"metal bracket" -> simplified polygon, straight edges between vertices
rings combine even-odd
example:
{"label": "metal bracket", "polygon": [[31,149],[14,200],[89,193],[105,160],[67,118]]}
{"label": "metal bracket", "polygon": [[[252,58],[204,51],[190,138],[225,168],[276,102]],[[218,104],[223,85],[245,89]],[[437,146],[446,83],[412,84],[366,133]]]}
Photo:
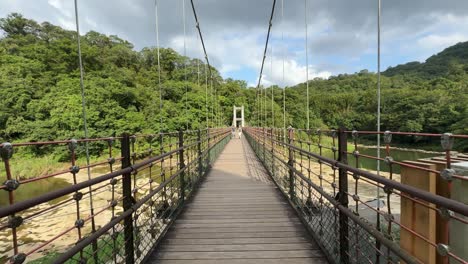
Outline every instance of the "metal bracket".
{"label": "metal bracket", "polygon": [[388,130],[384,132],[384,143],[386,144],[390,144],[392,140],[392,136],[391,131],[388,131]]}
{"label": "metal bracket", "polygon": [[23,263],[26,259],[27,255],[23,253],[19,253],[11,257],[10,262],[14,264],[19,264]]}
{"label": "metal bracket", "polygon": [[448,255],[450,251],[450,247],[447,245],[440,243],[438,243],[436,248],[439,255],[443,256],[447,256]]}
{"label": "metal bracket", "polygon": [[12,157],[14,152],[13,145],[11,143],[7,142],[4,142],[0,148],[0,156],[3,160],[7,160],[11,158]]}
{"label": "metal bracket", "polygon": [[80,167],[76,165],[70,167],[70,172],[73,174],[75,174],[79,172],[80,171]]}
{"label": "metal bracket", "polygon": [[2,184],[5,186],[5,190],[10,191],[10,192],[15,190],[20,186],[20,182],[18,180],[14,179],[11,179],[6,181]]}
{"label": "metal bracket", "polygon": [[114,157],[111,157],[107,159],[108,163],[111,165],[113,165],[115,162],[116,161]]}
{"label": "metal bracket", "polygon": [[69,143],[68,144],[68,148],[72,153],[75,149],[76,151],[76,149],[78,145],[78,141],[75,139],[71,139]]}
{"label": "metal bracket", "polygon": [[12,228],[16,228],[20,226],[23,222],[23,218],[20,216],[9,216],[8,223],[8,227]]}
{"label": "metal bracket", "polygon": [[359,180],[360,179],[360,175],[356,173],[353,173],[353,177],[355,180]]}
{"label": "metal bracket", "polygon": [[357,130],[353,130],[352,133],[352,137],[355,142],[358,138],[359,134]]}
{"label": "metal bracket", "polygon": [[83,193],[79,192],[77,192],[73,195],[73,199],[76,201],[80,201],[83,197]]}
{"label": "metal bracket", "polygon": [[447,151],[451,150],[453,146],[454,140],[453,136],[452,138],[452,133],[444,133],[441,137],[441,144],[443,149]]}
{"label": "metal bracket", "polygon": [[384,186],[384,188],[383,189],[386,194],[392,194],[393,192],[393,188],[392,188],[388,186]]}
{"label": "metal bracket", "polygon": [[112,200],[110,204],[111,207],[113,207],[117,206],[118,202],[117,200]]}
{"label": "metal bracket", "polygon": [[118,180],[116,178],[112,178],[110,181],[110,184],[113,185],[117,184]]}
{"label": "metal bracket", "polygon": [[85,222],[83,219],[77,219],[75,222],[75,227],[78,228],[82,228],[84,226]]}
{"label": "metal bracket", "polygon": [[452,181],[453,177],[455,173],[455,170],[454,169],[450,169],[446,168],[447,169],[443,169],[440,173],[441,178],[447,181]]}
{"label": "metal bracket", "polygon": [[389,165],[391,165],[394,161],[394,160],[391,156],[387,156],[384,158],[384,162]]}
{"label": "metal bracket", "polygon": [[453,215],[454,217],[454,212],[444,207],[440,207],[442,208],[439,208],[439,213],[444,220],[450,220]]}
{"label": "metal bracket", "polygon": [[353,156],[357,158],[357,156],[358,158],[360,154],[359,151],[355,150],[353,152]]}
{"label": "metal bracket", "polygon": [[352,196],[353,200],[355,201],[359,201],[360,197],[356,194],[355,194],[353,195]]}

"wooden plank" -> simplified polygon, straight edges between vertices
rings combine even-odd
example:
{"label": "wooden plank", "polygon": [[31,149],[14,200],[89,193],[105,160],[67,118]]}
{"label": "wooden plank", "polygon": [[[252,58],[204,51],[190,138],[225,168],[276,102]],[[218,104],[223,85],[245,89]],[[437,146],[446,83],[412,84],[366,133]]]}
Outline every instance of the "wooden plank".
{"label": "wooden plank", "polygon": [[227,227],[231,228],[236,227],[236,228],[251,227],[300,227],[302,223],[298,222],[245,222],[241,222],[219,223],[182,223],[178,222],[173,228],[179,228],[183,229],[190,228],[223,228]]}
{"label": "wooden plank", "polygon": [[227,233],[185,233],[181,232],[179,233],[171,232],[166,235],[167,238],[201,238],[205,239],[218,238],[276,238],[293,237],[297,237],[301,236],[306,237],[305,232],[300,231],[292,232],[289,231],[285,232],[258,232],[236,233],[229,232]]}
{"label": "wooden plank", "polygon": [[205,224],[212,223],[216,224],[221,223],[275,223],[301,223],[298,219],[292,218],[266,218],[264,219],[178,219],[176,224]]}
{"label": "wooden plank", "polygon": [[[401,214],[400,223],[423,236],[433,243],[436,241],[436,215],[435,211],[412,201],[402,196],[401,201]],[[416,257],[424,263],[436,263],[436,249],[431,245],[422,239],[412,234],[404,229],[400,229],[400,246],[408,252]],[[401,183],[415,187],[436,194],[436,177],[435,173],[407,167],[401,167]],[[437,167],[433,164],[411,161],[403,161],[406,163],[433,170]],[[431,204],[423,201],[427,205]]]}
{"label": "wooden plank", "polygon": [[[329,263],[323,258],[283,258],[279,259],[223,259],[222,262],[224,264],[286,264],[284,263],[291,264],[322,264]],[[218,264],[221,262],[218,260],[212,260],[205,259],[201,260],[158,260],[154,262],[149,263],[168,264]]]}
{"label": "wooden plank", "polygon": [[290,237],[285,237],[261,238],[263,237],[257,238],[222,238],[202,239],[198,238],[188,239],[190,238],[182,239],[166,239],[165,242],[166,245],[174,244],[179,245],[203,245],[207,244],[212,245],[212,244],[221,245],[244,244],[273,244],[280,243],[278,244],[291,243],[306,243],[311,245],[317,247],[315,243],[313,243],[305,237],[295,236]]}
{"label": "wooden plank", "polygon": [[219,260],[230,259],[241,259],[256,258],[260,259],[265,258],[307,258],[322,257],[322,253],[320,250],[309,249],[305,250],[296,250],[274,251],[244,251],[222,252],[182,252],[162,251],[161,250],[157,256],[160,259],[165,259],[182,260],[187,259],[191,260],[200,259],[215,259]]}
{"label": "wooden plank", "polygon": [[[187,205],[182,213],[168,232],[159,248],[151,257],[150,262],[177,264],[190,264],[230,263],[234,264],[253,263],[289,263],[293,264],[312,263],[327,263],[317,244],[310,238],[295,213],[279,191],[265,173],[264,168],[251,167],[260,162],[248,162],[246,158],[257,159],[244,139],[230,142],[197,192],[196,196]],[[255,170],[255,175],[249,172]]]}
{"label": "wooden plank", "polygon": [[314,249],[313,245],[306,243],[290,243],[282,244],[276,243],[278,244],[241,244],[219,245],[215,244],[205,245],[189,245],[169,244],[165,244],[161,246],[160,251],[175,252],[220,252],[243,251],[266,251],[305,250]]}
{"label": "wooden plank", "polygon": [[188,234],[191,233],[241,233],[262,232],[272,232],[270,233],[279,232],[292,232],[297,231],[299,227],[295,226],[278,227],[264,226],[257,226],[255,227],[222,227],[216,228],[218,227],[195,228],[175,228],[173,232],[179,232]]}
{"label": "wooden plank", "polygon": [[180,217],[177,219],[208,219],[206,218],[213,219],[265,219],[282,218],[280,219],[289,218],[294,218],[294,215],[280,215],[276,214],[272,215],[272,214],[251,215],[218,215],[214,214],[210,215],[202,214],[204,215],[188,215],[188,214]]}

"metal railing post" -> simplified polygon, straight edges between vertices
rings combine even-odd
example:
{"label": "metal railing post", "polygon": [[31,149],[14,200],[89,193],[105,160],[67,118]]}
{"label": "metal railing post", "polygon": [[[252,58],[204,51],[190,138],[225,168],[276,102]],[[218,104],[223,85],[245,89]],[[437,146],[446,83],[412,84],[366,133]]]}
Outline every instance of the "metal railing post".
{"label": "metal railing post", "polygon": [[211,166],[210,147],[210,140],[211,142],[210,137],[211,137],[210,134],[211,131],[209,127],[207,130],[207,168],[210,168]]}
{"label": "metal railing post", "polygon": [[[124,233],[125,255],[125,264],[134,264],[134,250],[133,221],[133,217],[131,213],[129,216],[124,219]],[[122,174],[122,182],[123,204],[123,211],[130,210],[133,204],[132,197],[131,176],[131,172]],[[131,166],[130,137],[129,134],[124,133],[122,138],[121,145],[122,169],[126,168]]]}
{"label": "metal railing post", "polygon": [[201,178],[203,173],[203,167],[202,150],[201,134],[201,130],[199,129],[198,128],[197,135],[197,142],[198,140],[197,146],[198,164],[198,172],[199,178]]}
{"label": "metal railing post", "polygon": [[288,156],[289,176],[289,193],[291,201],[295,202],[295,188],[294,171],[293,169],[295,165],[294,153],[292,147],[291,147],[294,141],[294,130],[291,126],[288,129],[288,144],[290,145],[288,148]]}
{"label": "metal railing post", "polygon": [[274,178],[275,176],[275,165],[274,148],[274,128],[271,128],[270,140],[271,144],[271,173]]}
{"label": "metal railing post", "polygon": [[[340,263],[349,263],[349,258],[348,251],[349,253],[348,228],[348,218],[340,209],[339,218],[339,225],[340,247]],[[348,207],[348,187],[347,170],[339,167],[339,183],[338,181],[339,188],[338,197],[338,202],[345,207]],[[346,135],[345,130],[342,126],[338,131],[338,160],[340,163],[347,164],[347,133]]]}
{"label": "metal railing post", "polygon": [[262,129],[263,136],[263,140],[262,145],[263,143],[263,165],[264,163],[266,167],[266,130],[264,126]]}
{"label": "metal railing post", "polygon": [[184,148],[183,150],[184,142],[184,132],[181,130],[179,130],[179,148],[180,148],[178,156],[179,156],[179,170],[183,170],[180,174],[180,198],[181,202],[184,202],[185,198],[185,172],[184,167],[185,169],[184,152]]}

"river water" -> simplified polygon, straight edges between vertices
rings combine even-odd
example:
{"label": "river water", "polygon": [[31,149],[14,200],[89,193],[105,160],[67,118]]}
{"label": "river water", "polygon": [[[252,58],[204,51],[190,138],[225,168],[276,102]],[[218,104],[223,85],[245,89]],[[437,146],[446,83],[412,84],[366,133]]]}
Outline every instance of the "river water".
{"label": "river water", "polygon": [[[402,161],[409,160],[414,161],[419,159],[426,158],[434,157],[444,155],[442,154],[434,153],[430,153],[422,151],[414,150],[390,149],[390,155],[394,161]],[[376,160],[363,157],[359,157],[359,161],[358,165],[360,169],[361,168],[372,170],[377,170],[377,162]],[[365,155],[377,157],[377,149],[373,148],[359,147],[359,153]],[[356,167],[356,158],[352,155],[348,155],[348,164]],[[389,166],[384,162],[380,162],[380,167],[381,171],[389,172]],[[400,166],[396,165],[393,165],[393,172],[399,174],[401,170]],[[380,154],[381,158],[385,158],[386,154],[385,149],[381,149]]]}

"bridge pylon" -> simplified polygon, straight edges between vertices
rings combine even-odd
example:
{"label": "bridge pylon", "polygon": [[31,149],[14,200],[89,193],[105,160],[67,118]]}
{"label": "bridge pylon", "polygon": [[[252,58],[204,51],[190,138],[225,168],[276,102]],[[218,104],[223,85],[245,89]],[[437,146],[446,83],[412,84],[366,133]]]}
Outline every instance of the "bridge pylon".
{"label": "bridge pylon", "polygon": [[[232,126],[235,127],[243,127],[245,126],[244,113],[244,108],[243,104],[241,107],[236,107],[234,104],[233,109],[233,119]],[[240,109],[241,113],[241,117],[239,118],[237,117],[237,113]]]}

